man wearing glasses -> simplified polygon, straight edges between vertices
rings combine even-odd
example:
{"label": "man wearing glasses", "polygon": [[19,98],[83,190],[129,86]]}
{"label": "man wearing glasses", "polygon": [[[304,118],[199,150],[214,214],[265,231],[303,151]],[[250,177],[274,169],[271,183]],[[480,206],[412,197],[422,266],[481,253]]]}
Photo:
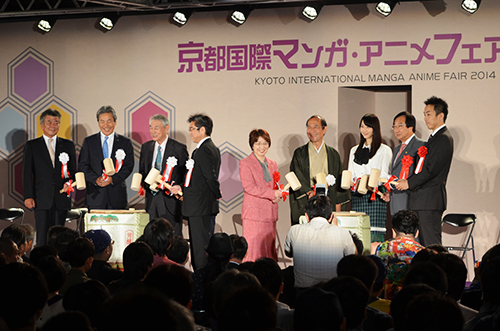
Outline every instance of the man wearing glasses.
{"label": "man wearing glasses", "polygon": [[[394,117],[392,128],[396,137],[401,143],[393,149],[392,168],[391,175],[395,176],[399,178],[405,177],[406,179],[413,174],[417,160],[416,156],[419,148],[425,144],[425,141],[424,141],[415,136],[416,124],[415,117],[407,111],[402,111]],[[390,211],[392,216],[398,211],[408,209],[408,205],[409,191],[403,191],[395,190],[393,185],[390,195]],[[412,158],[412,164],[409,166],[407,174],[405,170],[403,166],[403,158],[408,155]],[[403,172],[405,173],[403,177]]]}
{"label": "man wearing glasses", "polygon": [[172,188],[172,193],[177,194],[183,191],[183,196],[182,213],[184,217],[188,218],[191,253],[193,269],[196,270],[204,266],[207,262],[206,253],[204,247],[208,244],[210,237],[212,220],[214,220],[214,216],[219,213],[219,206],[218,201],[222,196],[220,190],[220,185],[218,180],[220,164],[220,152],[213,142],[210,137],[213,127],[212,119],[206,115],[202,114],[197,114],[192,116],[188,119],[189,127],[189,134],[192,142],[196,143],[197,147],[193,152],[191,158],[186,164],[186,175],[185,182],[183,187],[176,185]]}

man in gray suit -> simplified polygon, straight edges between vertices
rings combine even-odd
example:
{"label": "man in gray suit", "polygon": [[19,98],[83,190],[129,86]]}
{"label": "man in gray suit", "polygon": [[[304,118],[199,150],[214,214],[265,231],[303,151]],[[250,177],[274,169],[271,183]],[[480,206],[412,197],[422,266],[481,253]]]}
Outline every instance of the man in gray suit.
{"label": "man in gray suit", "polygon": [[[393,149],[392,170],[391,174],[401,179],[402,177],[403,162],[402,161],[405,156],[408,155],[412,158],[413,162],[404,176],[406,179],[413,174],[417,160],[416,156],[419,148],[425,144],[425,141],[424,141],[415,136],[416,122],[415,117],[407,111],[402,111],[394,117],[392,128],[396,137],[401,143]],[[408,209],[409,191],[402,191],[391,189],[390,206],[391,215],[394,215],[397,211]]]}

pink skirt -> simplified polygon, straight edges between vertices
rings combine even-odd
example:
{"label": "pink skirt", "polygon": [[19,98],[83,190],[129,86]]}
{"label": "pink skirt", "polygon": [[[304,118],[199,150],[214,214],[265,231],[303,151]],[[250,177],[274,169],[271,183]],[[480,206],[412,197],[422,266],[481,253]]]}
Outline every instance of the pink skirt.
{"label": "pink skirt", "polygon": [[243,237],[247,240],[248,246],[248,250],[244,262],[252,262],[257,260],[262,257],[267,257],[278,261],[276,246],[276,222],[273,221],[269,222],[246,220],[242,220],[243,230]]}

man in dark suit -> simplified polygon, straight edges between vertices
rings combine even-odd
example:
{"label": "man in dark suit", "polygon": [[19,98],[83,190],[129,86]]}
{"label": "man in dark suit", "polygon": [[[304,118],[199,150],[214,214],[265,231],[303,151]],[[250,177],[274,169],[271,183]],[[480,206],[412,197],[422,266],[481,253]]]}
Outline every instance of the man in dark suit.
{"label": "man in dark suit", "polygon": [[[69,186],[68,181],[73,179],[76,171],[76,157],[75,146],[72,141],[57,137],[60,125],[61,114],[57,110],[49,109],[40,114],[40,123],[43,133],[41,137],[28,141],[24,147],[23,176],[24,203],[27,208],[35,210],[37,245],[46,245],[48,228],[54,225],[60,225],[64,226],[67,212],[71,207],[71,198],[67,193]],[[64,188],[65,192],[59,193]]]}
{"label": "man in dark suit", "polygon": [[[134,156],[131,140],[114,132],[117,117],[114,109],[110,106],[103,106],[97,112],[96,116],[101,132],[85,138],[81,149],[78,166],[80,171],[84,172],[87,184],[86,191],[86,202],[89,209],[125,209],[128,203],[127,196],[127,190],[125,181],[133,170],[134,164]],[[112,159],[116,173],[111,176],[103,176],[103,160],[108,157]]]}
{"label": "man in dark suit", "polygon": [[420,241],[422,245],[427,246],[433,244],[441,244],[441,217],[447,205],[446,183],[453,155],[453,139],[445,124],[448,113],[448,104],[443,100],[433,96],[425,101],[424,118],[426,125],[433,132],[425,145],[428,154],[425,157],[422,163],[421,171],[419,171],[419,164],[417,163],[415,173],[406,180],[400,180],[396,187],[403,190],[408,189],[410,190],[409,208],[417,212],[420,222]]}
{"label": "man in dark suit", "polygon": [[[392,168],[391,174],[399,178],[403,178],[402,174],[403,164],[402,160],[407,154],[411,157],[413,161],[404,177],[406,179],[413,174],[417,160],[417,150],[426,143],[415,135],[416,125],[416,121],[414,116],[408,112],[402,111],[394,117],[392,128],[396,137],[401,143],[395,147],[393,151]],[[390,197],[390,210],[392,215],[399,211],[408,209],[409,192],[407,191],[391,190]]]}
{"label": "man in dark suit", "polygon": [[[182,144],[168,136],[170,127],[168,118],[164,115],[158,114],[150,117],[150,132],[152,140],[144,143],[141,148],[139,166],[139,171],[142,175],[142,178],[146,178],[152,168],[158,169],[168,183],[171,185],[177,184],[181,186],[184,184],[186,170],[185,166],[186,162],[189,157],[186,145]],[[150,216],[150,220],[160,217],[168,220],[172,225],[174,229],[174,235],[182,237],[182,209],[181,201],[168,190],[166,191],[161,189],[154,192],[149,189],[149,185],[145,183],[146,199],[146,210]]]}
{"label": "man in dark suit", "polygon": [[351,192],[340,189],[341,175],[344,168],[339,154],[333,147],[327,146],[324,141],[324,137],[328,129],[326,120],[322,117],[318,115],[314,115],[307,120],[306,125],[309,142],[295,150],[290,166],[290,171],[295,173],[302,186],[296,191],[290,190],[290,197],[291,221],[292,225],[299,223],[300,216],[304,214],[305,206],[308,199],[314,195],[313,184],[313,178],[320,172],[330,175],[335,176],[335,185],[328,187],[328,196],[331,202],[335,207],[337,211],[341,211],[341,205],[349,201]]}
{"label": "man in dark suit", "polygon": [[[201,268],[206,264],[207,260],[204,248],[208,243],[210,238],[210,226],[212,217],[219,213],[219,208],[218,199],[222,198],[218,177],[220,162],[220,154],[218,149],[210,138],[213,126],[211,118],[206,115],[200,114],[192,115],[188,120],[189,126],[189,134],[192,141],[197,144],[197,148],[193,152],[191,158],[186,165],[187,171],[185,183],[182,189],[184,194],[183,198],[182,211],[183,216],[188,218],[191,249],[192,263],[194,270]],[[175,194],[182,190],[179,185],[171,191]]]}

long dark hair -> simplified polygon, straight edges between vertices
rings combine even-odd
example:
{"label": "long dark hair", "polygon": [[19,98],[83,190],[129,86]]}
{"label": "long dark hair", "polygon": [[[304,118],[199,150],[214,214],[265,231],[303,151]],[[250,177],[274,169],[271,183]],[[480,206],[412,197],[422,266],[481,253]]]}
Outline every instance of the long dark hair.
{"label": "long dark hair", "polygon": [[[360,128],[363,121],[366,126],[373,128],[373,134],[370,153],[369,157],[370,159],[375,155],[379,148],[382,142],[380,123],[378,117],[374,114],[365,114],[360,121],[359,126]],[[366,141],[366,140],[360,132],[360,143],[354,155],[358,155]]]}

